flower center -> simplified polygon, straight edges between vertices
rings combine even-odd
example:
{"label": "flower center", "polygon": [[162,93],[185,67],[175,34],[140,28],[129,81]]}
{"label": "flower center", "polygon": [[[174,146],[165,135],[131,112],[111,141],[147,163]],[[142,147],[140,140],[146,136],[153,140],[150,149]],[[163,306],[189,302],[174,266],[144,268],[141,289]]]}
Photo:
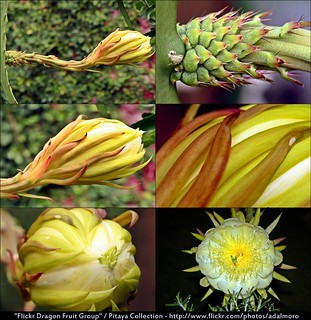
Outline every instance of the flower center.
{"label": "flower center", "polygon": [[115,268],[114,267],[117,263],[118,257],[120,253],[120,251],[118,251],[116,247],[112,247],[103,254],[99,259],[100,263],[110,268],[111,269]]}
{"label": "flower center", "polygon": [[251,258],[250,250],[244,245],[238,245],[231,248],[224,248],[224,254],[226,257],[227,263],[230,267],[237,268],[247,268],[249,265],[252,259]]}
{"label": "flower center", "polygon": [[231,275],[234,278],[244,276],[247,274],[252,273],[257,264],[258,256],[251,243],[246,243],[245,239],[237,238],[231,238],[229,242],[224,243],[222,247],[217,249],[215,253],[215,257],[218,262],[217,263],[218,267],[223,269],[226,273]]}
{"label": "flower center", "polygon": [[236,255],[230,255],[232,262],[236,267],[239,261],[240,264],[243,256],[243,252],[238,251]]}
{"label": "flower center", "polygon": [[225,292],[238,292],[243,286],[243,294],[251,290],[255,287],[260,287],[267,286],[271,281],[275,258],[275,252],[273,242],[269,240],[268,235],[262,228],[232,218],[225,221],[222,225],[207,232],[196,253],[196,259],[199,265],[199,269],[206,277],[211,286]]}

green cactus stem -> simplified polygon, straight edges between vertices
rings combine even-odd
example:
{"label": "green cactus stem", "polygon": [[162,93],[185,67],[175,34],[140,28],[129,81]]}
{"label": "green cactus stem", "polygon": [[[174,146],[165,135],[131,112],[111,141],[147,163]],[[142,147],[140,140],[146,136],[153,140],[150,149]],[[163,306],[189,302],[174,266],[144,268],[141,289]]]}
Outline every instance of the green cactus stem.
{"label": "green cactus stem", "polygon": [[124,5],[123,0],[117,0],[119,8],[120,11],[123,17],[126,22],[129,29],[133,29],[133,26],[129,16],[126,10]]}
{"label": "green cactus stem", "polygon": [[175,83],[170,83],[169,79],[175,65],[172,62],[172,58],[176,62],[179,58],[183,56],[185,51],[184,46],[176,31],[176,22],[178,1],[161,1],[156,8],[156,16],[162,18],[157,21],[157,36],[157,48],[161,49],[156,51],[156,57],[157,61],[156,66],[156,99],[157,103],[179,103],[179,99]]}
{"label": "green cactus stem", "polygon": [[8,1],[0,1],[1,14],[0,33],[1,38],[0,43],[1,50],[0,51],[0,57],[1,87],[6,101],[11,104],[16,104],[18,103],[13,94],[12,89],[9,83],[9,78],[7,70],[6,59],[5,60],[6,54],[6,27],[8,19],[7,14]]}
{"label": "green cactus stem", "polygon": [[170,80],[173,85],[179,80],[190,86],[219,86],[230,90],[236,86],[250,84],[249,80],[252,78],[272,82],[266,75],[272,71],[278,72],[282,78],[302,86],[303,84],[293,77],[292,69],[311,72],[311,43],[310,30],[302,29],[311,25],[309,21],[296,21],[288,22],[281,26],[267,26],[263,22],[271,12],[258,13],[250,12],[239,14],[237,10],[223,14],[224,10],[193,19],[186,24],[177,24],[177,32],[184,45],[185,53],[177,60],[175,56],[171,57],[171,62],[176,65],[170,76]]}

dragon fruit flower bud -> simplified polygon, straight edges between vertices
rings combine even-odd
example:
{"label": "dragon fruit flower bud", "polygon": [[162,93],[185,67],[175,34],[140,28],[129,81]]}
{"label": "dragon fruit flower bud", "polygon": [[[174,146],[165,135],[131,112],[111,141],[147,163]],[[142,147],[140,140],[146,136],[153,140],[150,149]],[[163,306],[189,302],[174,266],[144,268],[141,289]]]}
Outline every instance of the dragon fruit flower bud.
{"label": "dragon fruit flower bud", "polygon": [[100,65],[108,66],[113,65],[134,65],[137,63],[143,62],[154,54],[150,41],[150,37],[144,35],[138,31],[128,30],[123,31],[116,29],[98,44],[96,47],[88,56],[81,60],[63,60],[54,55],[44,55],[34,52],[30,53],[14,50],[6,51],[5,57],[7,65],[19,66],[24,64],[37,63],[47,67],[56,68],[69,71],[82,72],[86,71],[95,72],[102,72],[91,68]]}
{"label": "dragon fruit flower bud", "polygon": [[98,184],[114,186],[110,181],[129,176],[144,167],[150,160],[137,164],[144,157],[145,151],[143,147],[142,139],[143,131],[131,128],[121,121],[103,118],[85,119],[80,115],[76,120],[70,123],[46,143],[44,147],[27,167],[12,178],[5,179],[1,179],[1,196],[5,198],[16,198],[20,195],[25,195],[24,192],[35,187],[48,184],[67,185],[82,184],[86,185],[91,184]]}
{"label": "dragon fruit flower bud", "polygon": [[152,48],[150,41],[150,37],[144,35],[137,31],[127,30],[122,31],[118,29],[113,32],[107,37],[99,43],[97,47],[84,59],[82,60],[86,63],[90,63],[90,66],[97,65],[101,65],[132,64],[144,61],[148,58],[153,55]]}
{"label": "dragon fruit flower bud", "polygon": [[137,289],[140,277],[140,270],[134,259],[135,247],[132,243],[131,234],[119,224],[117,218],[115,221],[103,218],[97,210],[78,208],[67,209],[61,208],[52,208],[44,211],[30,227],[25,242],[19,247],[19,258],[24,270],[23,276],[19,279],[20,287],[28,291],[30,299],[37,305],[55,310],[68,311],[99,311],[107,308],[115,310],[124,307],[127,296]]}
{"label": "dragon fruit flower bud", "polygon": [[310,71],[310,31],[302,29],[311,25],[309,21],[298,21],[288,22],[279,27],[273,26],[268,26],[263,23],[264,19],[270,12],[259,13],[251,12],[240,13],[236,10],[224,13],[224,9],[217,12],[208,14],[202,17],[194,18],[186,24],[176,24],[177,33],[184,45],[185,55],[178,55],[172,50],[167,54],[174,68],[170,76],[170,81],[173,85],[178,81],[190,86],[219,86],[229,90],[233,89],[238,86],[250,84],[251,78],[271,82],[273,81],[266,76],[268,70],[274,70],[284,79],[299,85],[304,85],[290,74],[290,70],[297,70]]}

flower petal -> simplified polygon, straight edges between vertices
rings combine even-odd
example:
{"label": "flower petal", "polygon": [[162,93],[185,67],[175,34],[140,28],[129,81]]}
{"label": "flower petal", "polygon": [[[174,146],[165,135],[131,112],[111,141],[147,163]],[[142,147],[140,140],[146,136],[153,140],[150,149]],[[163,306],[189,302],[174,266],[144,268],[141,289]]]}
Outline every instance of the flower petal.
{"label": "flower petal", "polygon": [[224,119],[217,132],[209,153],[197,177],[186,194],[182,198],[178,205],[183,207],[192,206],[205,206],[213,194],[218,183],[221,178],[229,158],[231,142],[231,132],[230,128],[238,116],[240,112],[235,112]]}

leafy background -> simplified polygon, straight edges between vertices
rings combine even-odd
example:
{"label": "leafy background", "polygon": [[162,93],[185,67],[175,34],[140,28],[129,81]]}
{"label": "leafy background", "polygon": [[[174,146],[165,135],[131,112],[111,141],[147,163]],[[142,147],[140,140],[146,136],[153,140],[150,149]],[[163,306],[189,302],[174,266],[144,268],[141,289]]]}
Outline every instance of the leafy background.
{"label": "leafy background", "polygon": [[[117,1],[113,0],[100,1],[96,0],[85,0],[73,1],[63,0],[42,1],[14,0],[9,2],[8,11],[7,40],[7,50],[17,50],[57,56],[64,60],[81,60],[91,52],[101,40],[118,28],[122,30],[128,29],[126,22],[119,10]],[[155,73],[154,69],[155,57],[153,56],[137,66],[120,66],[104,67],[102,73],[72,72],[46,68],[39,65],[29,65],[9,68],[9,80],[18,103],[98,103],[105,102],[124,103],[154,103],[155,84],[154,83]],[[123,2],[134,29],[145,34],[150,32],[152,17],[142,1],[136,1],[137,5],[133,7],[133,1],[127,0]],[[1,97],[0,103],[5,103],[5,100]]]}
{"label": "leafy background", "polygon": [[[32,161],[36,154],[41,150],[48,139],[54,136],[69,122],[75,120],[79,114],[84,114],[91,118],[100,117],[104,113],[103,106],[77,104],[73,105],[47,104],[32,104],[16,106],[3,105],[1,109],[1,151],[2,149],[0,176],[4,178],[12,177],[17,173],[16,169],[24,169],[28,163]],[[19,200],[2,200],[1,205],[5,207],[20,206],[40,207],[51,206],[73,206],[137,207],[154,207],[155,160],[153,156],[152,161],[143,169],[128,177],[116,181],[119,185],[136,186],[132,189],[123,190],[105,186],[95,185],[87,186],[81,185],[64,187],[55,185],[48,185],[30,190],[29,193],[48,196],[55,201],[51,203],[46,200],[23,198]],[[120,120],[129,125],[134,124],[142,119],[142,114],[153,112],[154,106],[150,105],[123,104],[118,106],[105,104],[105,116]],[[145,160],[154,155],[154,144],[150,144],[146,149]]]}

